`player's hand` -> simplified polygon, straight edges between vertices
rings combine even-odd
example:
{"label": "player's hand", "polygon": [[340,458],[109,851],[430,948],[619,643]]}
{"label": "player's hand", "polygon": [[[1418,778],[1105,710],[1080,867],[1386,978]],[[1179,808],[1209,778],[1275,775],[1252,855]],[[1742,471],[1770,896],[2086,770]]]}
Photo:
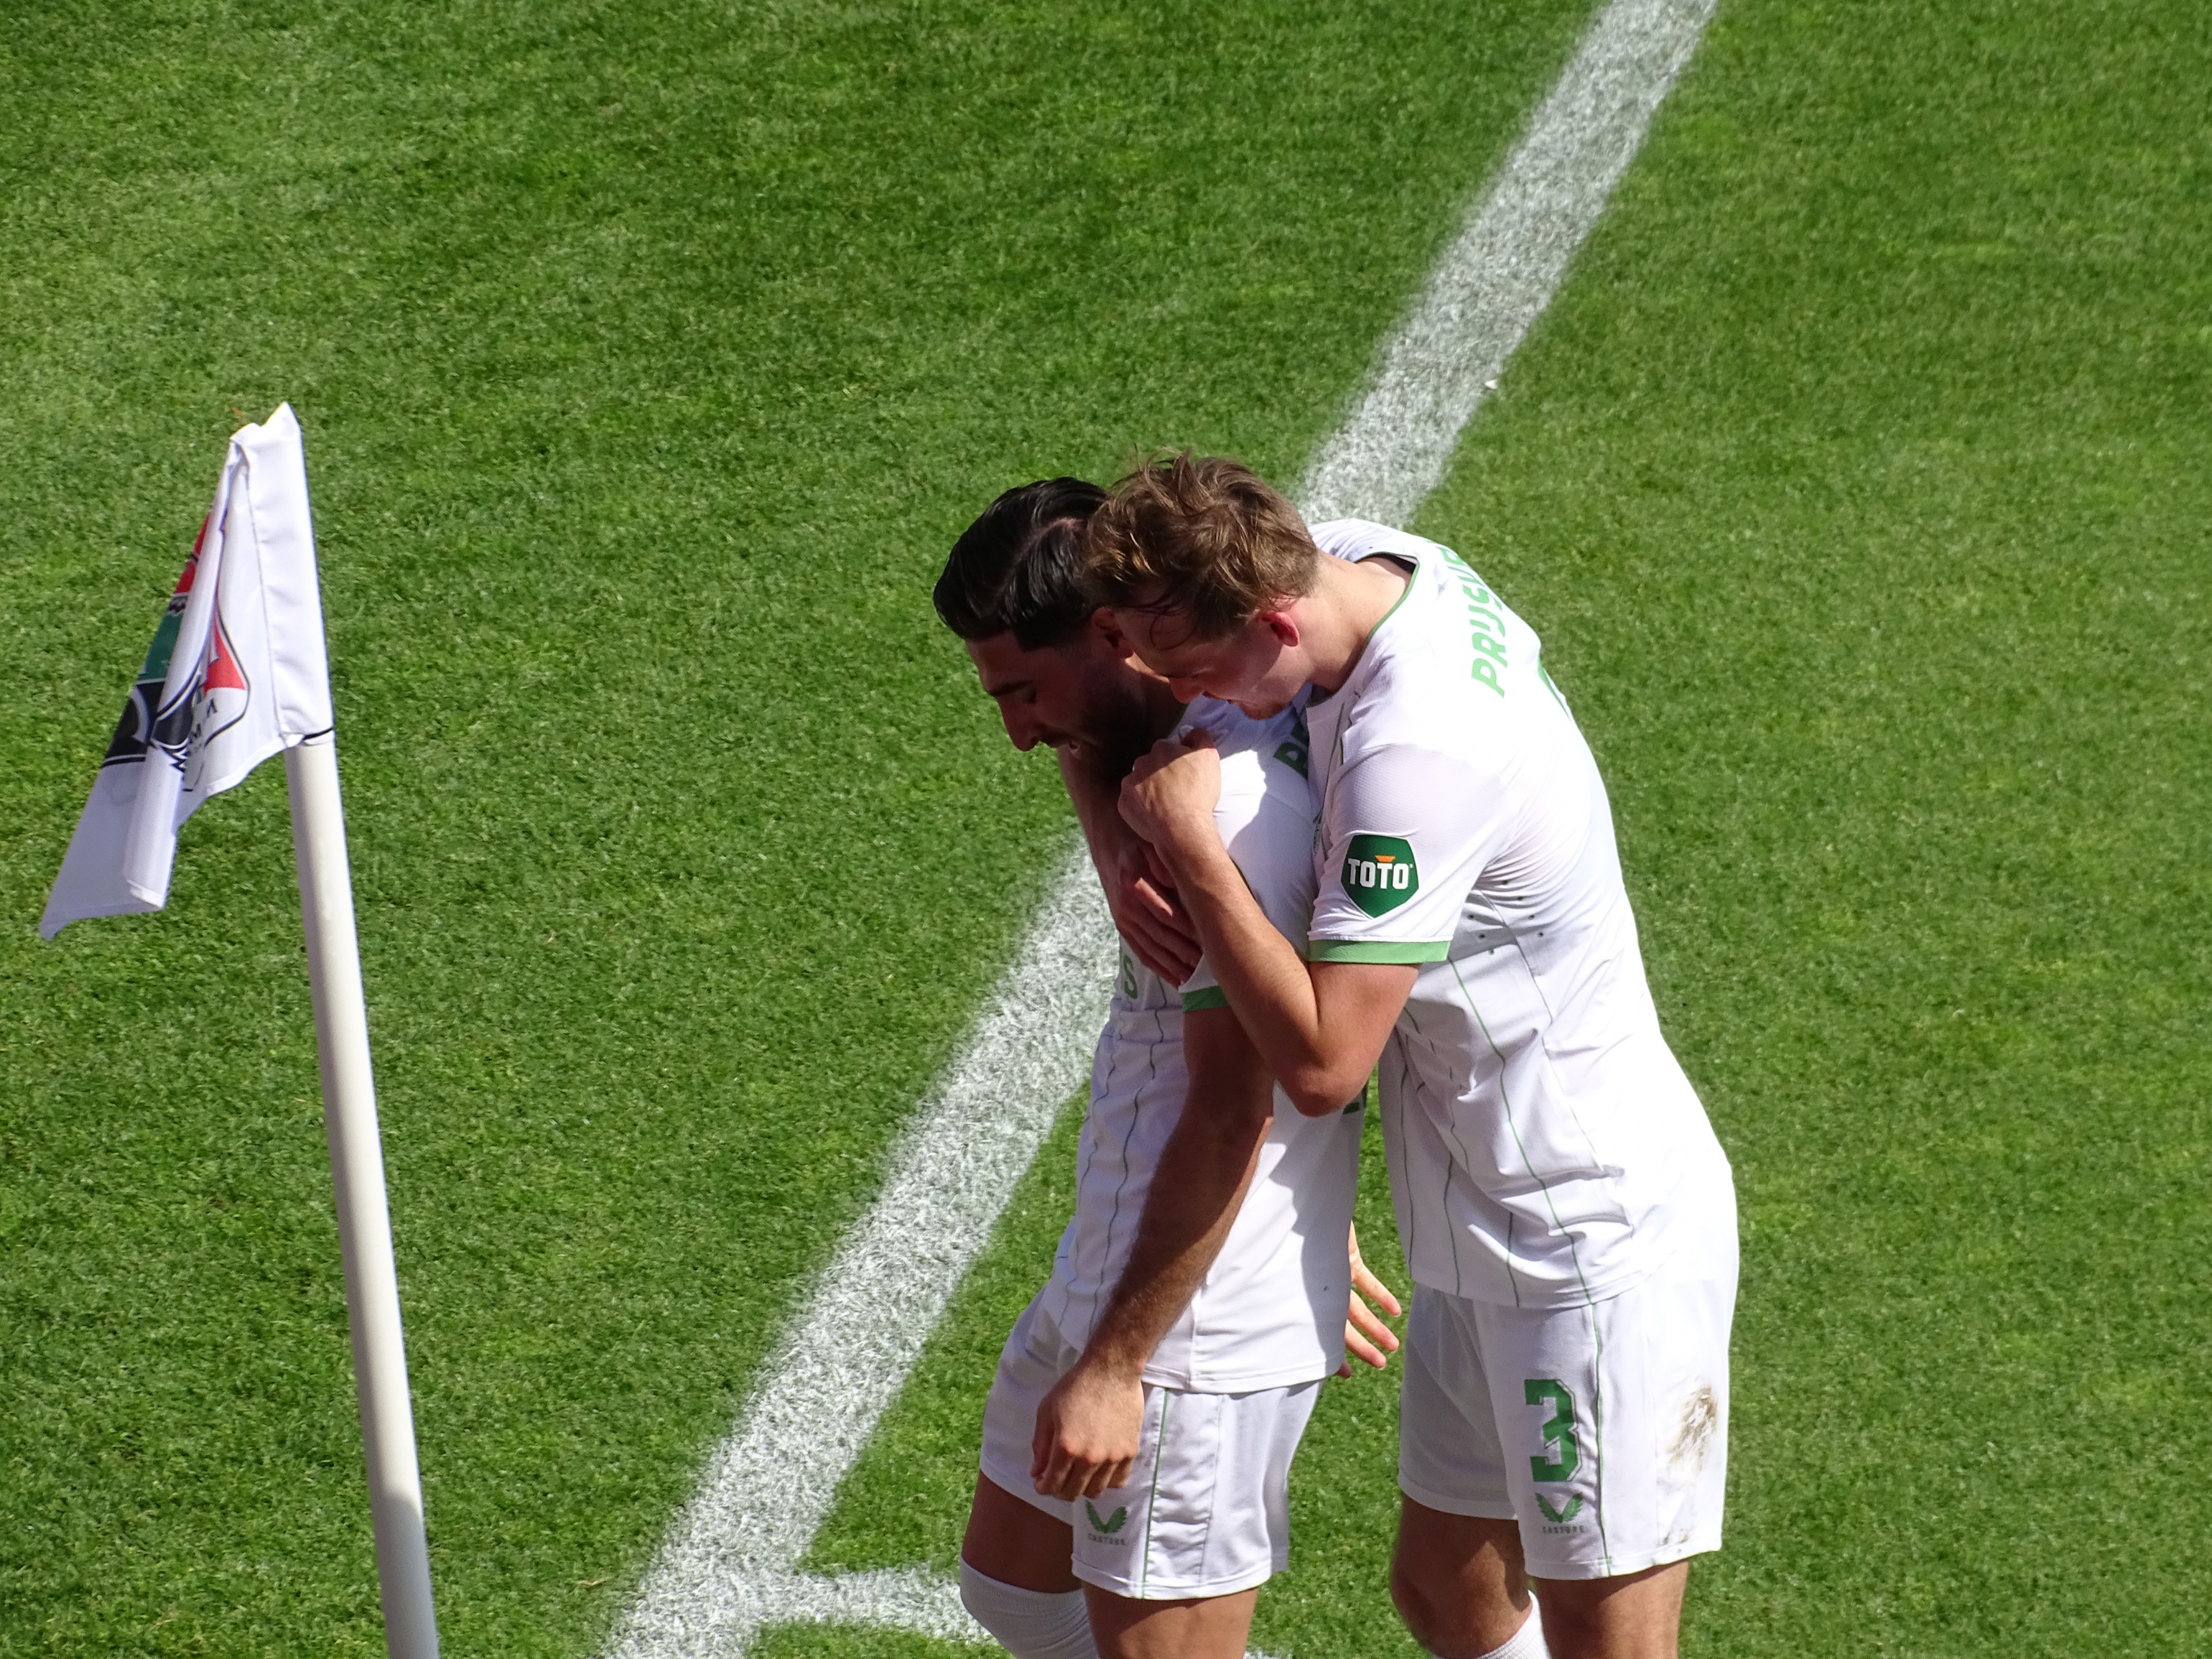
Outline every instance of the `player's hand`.
{"label": "player's hand", "polygon": [[1039,1406],[1033,1439],[1032,1481],[1038,1493],[1066,1500],[1097,1496],[1128,1482],[1139,1449],[1144,1408],[1141,1379],[1117,1376],[1079,1361],[1051,1390]]}
{"label": "player's hand", "polygon": [[1102,884],[1116,930],[1139,960],[1172,987],[1182,985],[1196,969],[1202,953],[1194,927],[1176,898],[1173,884],[1150,845],[1127,831],[1111,856],[1111,868],[1101,872]]}
{"label": "player's hand", "polygon": [[[1346,1346],[1351,1356],[1379,1370],[1387,1365],[1389,1354],[1400,1349],[1401,1341],[1370,1304],[1378,1305],[1394,1317],[1403,1313],[1398,1297],[1365,1266],[1358,1244],[1356,1226],[1349,1231],[1347,1251],[1352,1286],[1345,1334]],[[1335,1373],[1340,1377],[1352,1375],[1348,1358]]]}
{"label": "player's hand", "polygon": [[1219,762],[1212,734],[1200,726],[1179,738],[1162,738],[1137,763],[1121,785],[1119,800],[1121,816],[1139,836],[1157,847],[1172,866],[1176,850],[1192,837],[1216,835],[1212,819],[1221,793]]}

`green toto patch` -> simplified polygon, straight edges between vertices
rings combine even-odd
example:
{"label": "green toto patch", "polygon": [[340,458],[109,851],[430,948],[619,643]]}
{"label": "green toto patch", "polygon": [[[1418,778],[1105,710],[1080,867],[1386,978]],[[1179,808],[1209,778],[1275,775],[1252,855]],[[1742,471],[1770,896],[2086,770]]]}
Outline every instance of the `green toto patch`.
{"label": "green toto patch", "polygon": [[1419,890],[1418,866],[1409,842],[1400,837],[1357,834],[1349,841],[1341,872],[1341,884],[1348,896],[1370,916],[1380,916],[1413,897]]}

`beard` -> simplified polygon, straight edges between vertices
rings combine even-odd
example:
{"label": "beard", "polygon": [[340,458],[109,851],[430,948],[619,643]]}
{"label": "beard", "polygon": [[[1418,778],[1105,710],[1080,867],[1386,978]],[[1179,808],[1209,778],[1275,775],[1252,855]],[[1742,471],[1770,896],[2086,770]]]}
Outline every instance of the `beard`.
{"label": "beard", "polygon": [[1164,720],[1142,683],[1120,671],[1118,665],[1114,672],[1099,674],[1086,689],[1084,729],[1074,736],[1076,744],[1095,767],[1108,776],[1123,776],[1156,742],[1173,730],[1174,715]]}

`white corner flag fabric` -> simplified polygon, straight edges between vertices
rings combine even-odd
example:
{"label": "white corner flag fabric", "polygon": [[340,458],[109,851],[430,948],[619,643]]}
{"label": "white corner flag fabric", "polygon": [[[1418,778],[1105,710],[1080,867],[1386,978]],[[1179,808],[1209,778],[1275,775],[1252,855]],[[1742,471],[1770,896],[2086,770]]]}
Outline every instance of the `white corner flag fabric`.
{"label": "white corner flag fabric", "polygon": [[235,433],[213,503],[131,692],[40,923],[49,940],[72,920],[161,909],[167,898],[178,830],[204,799],[234,786],[264,759],[331,729],[332,718],[301,430],[289,403],[264,422]]}

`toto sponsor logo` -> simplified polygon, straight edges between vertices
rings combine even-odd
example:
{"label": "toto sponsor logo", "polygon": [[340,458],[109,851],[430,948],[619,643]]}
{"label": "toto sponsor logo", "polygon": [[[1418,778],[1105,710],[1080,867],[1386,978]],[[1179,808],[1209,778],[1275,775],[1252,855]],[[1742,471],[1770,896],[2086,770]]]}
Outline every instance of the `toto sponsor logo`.
{"label": "toto sponsor logo", "polygon": [[1363,834],[1352,836],[1347,846],[1340,880],[1345,891],[1360,908],[1371,916],[1382,915],[1412,898],[1419,889],[1417,862],[1409,842],[1401,837]]}

